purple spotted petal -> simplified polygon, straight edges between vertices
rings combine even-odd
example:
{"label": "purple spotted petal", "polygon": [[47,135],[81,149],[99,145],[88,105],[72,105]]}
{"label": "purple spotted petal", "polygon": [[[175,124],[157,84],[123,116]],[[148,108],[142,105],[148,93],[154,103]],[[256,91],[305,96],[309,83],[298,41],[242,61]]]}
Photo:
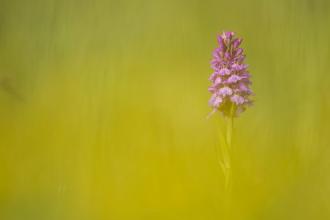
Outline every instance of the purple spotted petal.
{"label": "purple spotted petal", "polygon": [[232,44],[232,45],[234,49],[238,48],[242,41],[243,40],[238,38],[234,40]]}
{"label": "purple spotted petal", "polygon": [[209,105],[215,108],[218,108],[222,102],[223,101],[221,97],[214,94],[209,101]]}
{"label": "purple spotted petal", "polygon": [[240,76],[234,74],[232,75],[228,78],[226,82],[229,83],[229,84],[238,82],[241,78]]}
{"label": "purple spotted petal", "polygon": [[222,81],[223,80],[219,77],[217,77],[214,82],[214,86],[216,86],[217,88],[217,86],[221,85]]}
{"label": "purple spotted petal", "polygon": [[229,87],[222,87],[224,88],[220,88],[218,91],[218,95],[220,95],[224,97],[225,96],[229,96],[233,94],[233,92],[231,88]]}
{"label": "purple spotted petal", "polygon": [[222,36],[226,39],[227,39],[231,40],[234,35],[234,32],[225,32]]}
{"label": "purple spotted petal", "polygon": [[245,99],[241,96],[234,94],[236,95],[234,95],[230,98],[232,102],[236,104],[236,105],[240,105],[244,103],[245,101]]}
{"label": "purple spotted petal", "polygon": [[219,74],[223,76],[228,75],[230,74],[230,70],[226,68],[221,69],[219,70]]}

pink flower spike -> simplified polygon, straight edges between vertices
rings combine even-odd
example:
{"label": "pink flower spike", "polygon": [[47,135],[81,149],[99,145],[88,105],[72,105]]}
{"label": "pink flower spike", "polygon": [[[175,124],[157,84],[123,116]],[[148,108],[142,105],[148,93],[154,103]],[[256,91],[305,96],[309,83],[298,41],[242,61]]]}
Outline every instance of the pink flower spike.
{"label": "pink flower spike", "polygon": [[224,32],[217,38],[218,46],[213,53],[213,58],[211,62],[211,66],[215,72],[208,78],[212,83],[208,90],[213,94],[209,102],[214,111],[211,112],[218,111],[222,112],[224,116],[231,117],[237,116],[248,107],[251,106],[252,102],[251,97],[254,94],[250,88],[251,82],[251,77],[247,69],[248,65],[244,63],[245,57],[243,50],[240,46],[242,42],[242,38],[235,38],[235,32]]}

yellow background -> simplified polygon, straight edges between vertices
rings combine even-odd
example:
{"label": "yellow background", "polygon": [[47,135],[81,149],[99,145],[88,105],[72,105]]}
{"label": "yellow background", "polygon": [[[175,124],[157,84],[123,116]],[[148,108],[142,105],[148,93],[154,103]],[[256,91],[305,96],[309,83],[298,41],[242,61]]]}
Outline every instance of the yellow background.
{"label": "yellow background", "polygon": [[212,71],[209,65],[212,50],[216,47],[216,35],[224,30],[234,31],[245,40],[243,44],[252,75],[255,105],[235,120],[233,164],[233,187],[230,219],[245,220],[330,219],[330,94],[330,2],[326,0],[255,0],[227,1],[205,0],[89,0],[1,0],[0,5],[0,220],[207,220],[224,219],[224,177],[217,163],[215,147],[219,144],[218,133],[221,129],[221,117],[217,114],[207,121],[209,107],[208,78]]}

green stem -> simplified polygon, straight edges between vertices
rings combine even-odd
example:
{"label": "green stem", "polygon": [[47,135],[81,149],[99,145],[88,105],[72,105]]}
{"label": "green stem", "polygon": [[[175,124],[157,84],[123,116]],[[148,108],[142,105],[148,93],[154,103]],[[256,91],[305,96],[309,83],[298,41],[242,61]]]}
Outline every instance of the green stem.
{"label": "green stem", "polygon": [[218,162],[222,170],[224,177],[225,181],[224,200],[224,219],[229,219],[230,217],[231,211],[231,202],[232,194],[231,196],[232,186],[232,175],[232,156],[231,154],[232,150],[233,130],[233,126],[235,107],[236,106],[232,105],[230,110],[230,114],[229,117],[225,117],[225,129],[220,129],[219,134],[219,150],[216,146],[216,150]]}
{"label": "green stem", "polygon": [[225,189],[228,195],[229,195],[231,190],[232,174],[232,166],[231,162],[232,158],[231,157],[232,145],[233,127],[233,117],[231,117],[226,120],[226,148],[224,152],[225,175]]}
{"label": "green stem", "polygon": [[226,120],[226,125],[225,142],[226,142],[223,156],[224,160],[224,166],[225,186],[225,219],[230,219],[231,213],[232,190],[233,175],[232,174],[232,150],[233,130],[233,125],[235,106],[232,104],[230,111],[230,115]]}

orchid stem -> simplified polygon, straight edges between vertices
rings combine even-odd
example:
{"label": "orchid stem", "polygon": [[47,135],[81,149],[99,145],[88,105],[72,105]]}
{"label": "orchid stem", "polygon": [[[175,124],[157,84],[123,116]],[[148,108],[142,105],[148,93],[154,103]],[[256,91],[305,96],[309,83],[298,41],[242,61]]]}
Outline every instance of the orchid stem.
{"label": "orchid stem", "polygon": [[224,158],[225,168],[225,189],[228,194],[230,194],[231,189],[232,175],[232,163],[231,165],[232,157],[231,159],[232,143],[233,125],[233,117],[230,117],[226,122],[226,149],[224,153]]}

